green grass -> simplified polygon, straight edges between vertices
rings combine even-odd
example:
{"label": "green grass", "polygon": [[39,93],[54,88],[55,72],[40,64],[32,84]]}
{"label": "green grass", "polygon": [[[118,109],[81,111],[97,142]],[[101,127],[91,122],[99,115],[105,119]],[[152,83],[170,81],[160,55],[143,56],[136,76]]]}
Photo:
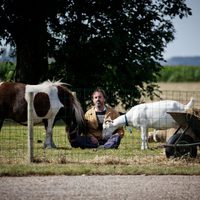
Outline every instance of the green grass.
{"label": "green grass", "polygon": [[161,77],[158,77],[158,82],[199,82],[200,80],[200,67],[198,66],[164,66],[160,72]]}
{"label": "green grass", "polygon": [[21,176],[38,175],[36,176],[43,175],[139,175],[143,174],[148,175],[200,175],[200,169],[199,165],[191,164],[183,162],[183,163],[179,165],[173,164],[171,166],[165,165],[158,165],[151,163],[146,165],[132,164],[134,165],[129,164],[125,165],[125,164],[86,164],[56,164],[24,164],[0,165],[0,176]]}
{"label": "green grass", "polygon": [[80,175],[84,174],[89,175],[100,174],[98,175],[113,174],[188,174],[193,175],[200,174],[200,157],[198,154],[197,158],[186,158],[166,159],[164,152],[164,148],[155,148],[159,145],[155,143],[150,143],[150,149],[143,151],[140,150],[140,133],[133,128],[133,134],[131,134],[127,131],[120,145],[119,149],[114,149],[104,150],[72,148],[67,140],[63,125],[54,127],[54,141],[58,148],[56,149],[44,149],[43,144],[45,137],[43,126],[34,126],[34,163],[28,163],[27,156],[27,129],[23,126],[10,123],[5,123],[0,134],[0,176],[14,176],[37,175]]}

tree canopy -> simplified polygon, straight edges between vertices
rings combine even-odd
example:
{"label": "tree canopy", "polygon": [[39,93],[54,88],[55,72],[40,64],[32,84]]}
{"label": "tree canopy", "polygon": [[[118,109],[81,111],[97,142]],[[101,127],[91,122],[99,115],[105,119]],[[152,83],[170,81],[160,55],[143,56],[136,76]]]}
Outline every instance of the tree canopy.
{"label": "tree canopy", "polygon": [[[89,0],[50,0],[44,4],[37,0],[5,0],[0,2],[0,36],[16,47],[17,64],[16,68],[15,81],[20,81],[30,83],[36,83],[46,79],[61,79],[71,84],[74,90],[76,90],[82,102],[89,99],[89,95],[88,91],[98,86],[100,86],[105,89],[109,97],[108,101],[111,105],[115,105],[120,100],[127,108],[133,105],[142,94],[152,95],[154,92],[156,79],[159,74],[161,67],[160,63],[163,59],[163,52],[168,43],[174,39],[174,28],[172,20],[177,16],[181,18],[191,15],[191,9],[187,7],[185,0],[110,0],[105,1]],[[48,57],[54,58],[55,62],[48,66]]]}

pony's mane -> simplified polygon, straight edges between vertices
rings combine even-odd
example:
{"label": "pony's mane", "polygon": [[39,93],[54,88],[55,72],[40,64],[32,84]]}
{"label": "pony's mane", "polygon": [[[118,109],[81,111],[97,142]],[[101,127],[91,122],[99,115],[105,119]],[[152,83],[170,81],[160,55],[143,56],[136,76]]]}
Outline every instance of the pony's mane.
{"label": "pony's mane", "polygon": [[39,84],[33,85],[31,85],[27,84],[26,88],[26,92],[37,92],[42,88],[49,87],[53,87],[51,86],[56,87],[61,86],[67,89],[66,85],[67,87],[69,84],[59,81],[61,80],[57,81],[52,81],[48,80],[46,81],[45,81]]}
{"label": "pony's mane", "polygon": [[46,80],[48,81],[44,81],[44,82],[40,84],[42,85],[46,85],[59,86],[63,85],[67,86],[71,85],[70,84],[62,82],[60,81],[62,80],[54,81],[56,80],[50,81],[52,80]]}

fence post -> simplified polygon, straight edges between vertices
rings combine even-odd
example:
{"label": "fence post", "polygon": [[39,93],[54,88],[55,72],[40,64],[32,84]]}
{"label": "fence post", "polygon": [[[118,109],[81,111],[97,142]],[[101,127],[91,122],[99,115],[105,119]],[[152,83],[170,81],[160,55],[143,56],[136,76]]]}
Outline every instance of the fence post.
{"label": "fence post", "polygon": [[28,99],[27,115],[27,121],[28,125],[27,123],[28,129],[28,161],[29,163],[33,162],[33,92],[28,92],[28,97],[27,101]]}

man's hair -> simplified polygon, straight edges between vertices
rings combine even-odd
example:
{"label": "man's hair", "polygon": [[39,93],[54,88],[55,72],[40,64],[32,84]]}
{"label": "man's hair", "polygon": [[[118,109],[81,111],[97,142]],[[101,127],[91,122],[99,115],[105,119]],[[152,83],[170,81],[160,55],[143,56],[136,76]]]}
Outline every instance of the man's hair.
{"label": "man's hair", "polygon": [[98,87],[93,91],[92,96],[93,98],[94,93],[97,92],[101,92],[105,99],[106,99],[106,94],[104,90],[102,88]]}

